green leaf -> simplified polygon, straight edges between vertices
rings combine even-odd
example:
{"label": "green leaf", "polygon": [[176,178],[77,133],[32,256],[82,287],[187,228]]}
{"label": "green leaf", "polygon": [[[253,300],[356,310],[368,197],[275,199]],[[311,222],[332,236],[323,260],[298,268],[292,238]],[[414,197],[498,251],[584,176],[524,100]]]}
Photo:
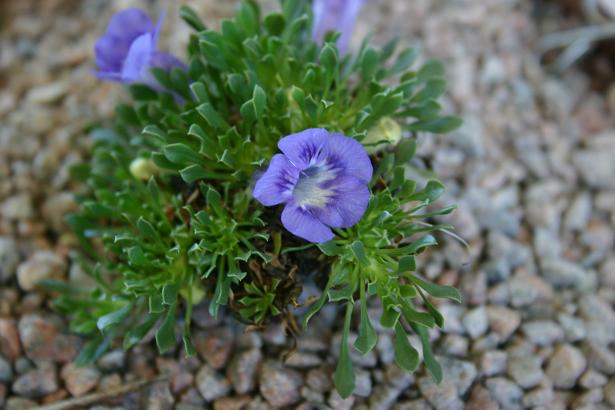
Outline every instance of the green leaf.
{"label": "green leaf", "polygon": [[266,107],[266,101],[267,103],[266,95],[263,89],[259,85],[255,85],[253,93],[253,101],[256,119],[260,119]]}
{"label": "green leaf", "polygon": [[350,356],[348,342],[348,337],[350,330],[350,326],[352,315],[352,304],[348,302],[346,309],[346,313],[340,349],[340,354],[334,376],[334,382],[339,395],[344,399],[350,396],[354,390],[355,386],[355,375]]}
{"label": "green leaf", "polygon": [[392,307],[388,306],[383,308],[382,314],[380,318],[380,323],[382,327],[388,328],[392,328],[399,320],[401,313],[397,310]]}
{"label": "green leaf", "polygon": [[197,164],[203,164],[203,158],[199,155],[197,151],[185,144],[179,143],[174,144],[166,145],[163,149],[164,156],[170,161],[177,164],[187,165],[196,163]]}
{"label": "green leaf", "polygon": [[412,272],[416,271],[416,264],[415,257],[410,255],[406,255],[401,257],[398,262],[398,266],[397,271],[398,273],[407,272]]}
{"label": "green leaf", "polygon": [[162,293],[162,302],[167,305],[173,305],[176,303],[179,291],[179,285],[172,283],[168,283],[163,286]]}
{"label": "green leaf", "polygon": [[375,73],[378,68],[380,62],[380,58],[378,52],[372,48],[367,48],[364,52],[361,57],[361,61],[360,63],[361,67],[361,71],[364,78],[369,79],[374,76]]}
{"label": "green leaf", "polygon": [[199,165],[195,164],[182,169],[179,171],[180,175],[184,181],[188,183],[192,183],[199,180],[206,179],[216,179],[216,175],[207,171],[206,169]]}
{"label": "green leaf", "polygon": [[333,75],[337,68],[338,58],[337,50],[334,46],[329,43],[325,43],[320,53],[319,60],[321,64],[325,69],[325,70],[329,76],[333,76]]}
{"label": "green leaf", "polygon": [[321,294],[319,298],[310,306],[308,310],[305,314],[303,318],[302,324],[304,329],[308,327],[307,326],[309,321],[316,313],[320,311],[327,299],[327,294],[328,289],[325,289]]}
{"label": "green leaf", "polygon": [[430,60],[422,66],[418,73],[418,77],[419,81],[424,82],[428,81],[434,78],[439,78],[444,76],[445,72],[444,66],[441,61],[435,60]]}
{"label": "green leaf", "polygon": [[442,367],[438,362],[433,354],[430,343],[428,330],[426,328],[412,324],[411,323],[412,328],[419,336],[421,340],[423,351],[423,357],[425,365],[432,375],[435,382],[439,384],[442,380],[443,376]]}
{"label": "green leaf", "polygon": [[196,355],[196,350],[193,343],[192,342],[190,336],[186,335],[185,334],[182,338],[184,349],[186,356],[191,357]]}
{"label": "green leaf", "polygon": [[150,261],[145,255],[142,248],[138,246],[134,246],[127,249],[128,260],[131,265],[138,266],[150,266]]}
{"label": "green leaf", "polygon": [[132,304],[126,304],[121,308],[113,312],[107,314],[98,318],[97,323],[97,327],[100,331],[104,331],[108,328],[116,325],[121,322],[127,317],[130,312],[132,308]]}
{"label": "green leaf", "polygon": [[82,366],[92,364],[102,356],[108,349],[115,336],[115,332],[111,331],[104,335],[100,334],[95,336],[93,339],[86,343],[80,351],[74,362],[78,366]]}
{"label": "green leaf", "polygon": [[424,312],[420,312],[411,307],[409,304],[405,303],[402,307],[402,312],[406,320],[410,323],[417,323],[426,327],[431,328],[435,327],[435,321],[433,317],[428,313]]}
{"label": "green leaf", "polygon": [[198,16],[194,10],[188,6],[182,5],[179,10],[179,14],[182,19],[189,25],[198,32],[206,30],[206,27],[202,21]]}
{"label": "green leaf", "polygon": [[445,189],[444,185],[440,182],[435,180],[430,180],[426,185],[421,191],[416,193],[409,198],[410,201],[427,201],[431,203],[436,200],[444,193]]}
{"label": "green leaf", "polygon": [[317,244],[318,248],[320,249],[322,253],[328,256],[337,256],[342,254],[343,253],[343,249],[337,245],[335,241],[332,240],[327,242]]}
{"label": "green leaf", "polygon": [[229,125],[220,114],[210,103],[204,103],[197,107],[196,110],[207,123],[212,127],[219,130],[226,130],[230,127]]}
{"label": "green leaf", "polygon": [[398,366],[403,369],[412,372],[418,367],[419,361],[419,354],[409,342],[405,331],[399,321],[395,326],[395,339],[394,344],[395,356],[395,360]]}
{"label": "green leaf", "polygon": [[370,262],[365,253],[365,249],[363,243],[359,240],[355,241],[351,244],[351,249],[356,258],[360,265],[365,266],[369,266]]}
{"label": "green leaf", "polygon": [[284,31],[285,25],[285,19],[283,14],[279,13],[273,13],[266,16],[264,20],[264,24],[267,30],[271,35],[276,36],[280,35]]}
{"label": "green leaf", "polygon": [[424,280],[415,275],[408,275],[408,278],[415,284],[423,289],[432,296],[438,298],[444,298],[453,300],[459,303],[462,301],[462,297],[459,291],[455,288],[451,286],[444,286],[435,284]]}
{"label": "green leaf", "polygon": [[407,127],[408,130],[413,131],[421,131],[430,132],[438,134],[444,134],[454,130],[458,128],[462,124],[462,120],[460,118],[453,116],[444,117],[438,118],[434,120],[418,121],[411,124]]}
{"label": "green leaf", "polygon": [[162,354],[171,350],[175,347],[176,341],[175,330],[175,326],[176,316],[175,318],[177,304],[172,304],[169,308],[166,315],[164,320],[156,332],[155,337],[157,346],[160,353]]}
{"label": "green leaf", "polygon": [[143,84],[133,84],[128,87],[133,98],[138,101],[154,101],[158,99],[158,93],[148,86]]}
{"label": "green leaf", "polygon": [[395,159],[395,165],[404,165],[408,163],[414,156],[416,151],[416,140],[412,138],[406,138],[401,140],[396,150]]}
{"label": "green leaf", "polygon": [[419,53],[417,49],[410,48],[402,51],[397,58],[394,64],[389,70],[387,74],[391,76],[402,72],[409,68],[415,61]]}
{"label": "green leaf", "polygon": [[150,314],[144,322],[136,327],[131,328],[125,335],[123,342],[123,348],[126,350],[130,348],[140,342],[156,323],[160,317],[160,313],[156,313],[154,314]]}
{"label": "green leaf", "polygon": [[355,348],[364,355],[370,352],[376,345],[378,340],[378,336],[369,318],[364,288],[361,289],[360,310],[360,318],[359,333],[354,345]]}
{"label": "green leaf", "polygon": [[137,226],[142,236],[149,240],[154,240],[159,242],[160,238],[158,233],[150,222],[141,217],[137,220]]}
{"label": "green leaf", "polygon": [[156,294],[149,297],[148,300],[149,313],[160,313],[164,312],[165,309],[163,303],[162,295],[160,295]]}

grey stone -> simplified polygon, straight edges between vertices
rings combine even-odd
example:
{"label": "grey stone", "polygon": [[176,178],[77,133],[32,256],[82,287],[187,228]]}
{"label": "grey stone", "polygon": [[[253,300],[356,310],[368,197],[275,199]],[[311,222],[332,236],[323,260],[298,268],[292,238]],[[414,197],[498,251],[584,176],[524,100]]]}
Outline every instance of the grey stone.
{"label": "grey stone", "polygon": [[564,217],[564,225],[568,230],[579,231],[586,227],[587,224],[592,213],[592,202],[590,194],[586,192],[583,192],[576,195],[572,201]]}
{"label": "grey stone", "polygon": [[38,368],[30,370],[16,379],[13,383],[12,388],[14,392],[21,396],[28,398],[38,398],[53,393],[59,389],[55,368],[51,363],[45,362],[41,362]]}
{"label": "grey stone", "polygon": [[581,377],[578,383],[583,387],[587,389],[591,389],[601,387],[605,385],[608,380],[604,375],[592,369],[587,369]]}
{"label": "grey stone", "polygon": [[471,338],[475,339],[483,335],[487,331],[489,323],[486,309],[482,305],[469,311],[463,316],[462,322],[466,331]]}
{"label": "grey stone", "polygon": [[507,409],[521,409],[522,407],[523,390],[509,379],[501,377],[494,378],[486,379],[486,386],[494,400],[496,400],[501,407]]}
{"label": "grey stone", "polygon": [[498,375],[504,372],[507,366],[508,355],[505,351],[497,350],[491,350],[483,353],[480,357],[479,362],[479,366],[481,374],[488,377]]}
{"label": "grey stone", "polygon": [[584,268],[580,265],[561,259],[549,259],[542,259],[541,269],[543,277],[553,286],[557,288],[574,288],[580,291],[587,291],[595,289],[597,285],[597,276],[595,272]]}
{"label": "grey stone", "polygon": [[227,327],[220,327],[201,332],[195,337],[195,347],[197,351],[210,366],[216,369],[222,369],[229,358],[234,346],[234,335],[232,329]]}
{"label": "grey stone", "polygon": [[202,366],[196,377],[196,385],[198,390],[207,403],[217,399],[226,396],[231,390],[231,385],[225,377],[221,375],[212,367],[206,364],[207,365]]}
{"label": "grey stone", "polygon": [[372,381],[370,373],[368,371],[361,369],[357,369],[355,372],[355,389],[353,392],[353,394],[359,397],[370,397],[372,390]]}
{"label": "grey stone", "polygon": [[527,354],[517,354],[512,356],[508,362],[508,373],[517,384],[524,389],[528,389],[537,386],[542,380],[544,376],[542,369],[542,363],[541,359],[530,352]]}
{"label": "grey stone", "polygon": [[585,370],[587,366],[587,361],[580,350],[571,345],[560,345],[555,351],[549,360],[546,370],[546,374],[553,383],[555,387],[565,389],[572,388],[576,383],[578,379]]}
{"label": "grey stone", "polygon": [[303,378],[301,374],[294,370],[289,369],[274,361],[265,361],[261,367],[259,374],[259,387],[262,395],[268,403],[275,407],[280,407],[289,406],[300,401],[300,389],[303,383]]}
{"label": "grey stone", "polygon": [[34,401],[21,397],[10,397],[6,402],[6,410],[21,410],[34,409],[40,406]]}
{"label": "grey stone", "polygon": [[69,88],[68,84],[63,81],[56,81],[31,88],[26,95],[26,99],[33,103],[42,104],[47,104],[55,102],[64,96],[68,92]]}
{"label": "grey stone", "polygon": [[304,352],[298,351],[294,351],[287,357],[285,361],[285,365],[295,368],[304,368],[317,367],[322,363],[322,359],[317,355],[313,353]]}
{"label": "grey stone", "polygon": [[42,316],[35,314],[21,316],[18,326],[21,342],[28,358],[34,361],[42,360],[46,361],[67,362],[72,360],[76,356],[81,344],[79,339],[75,336],[62,333],[58,327],[57,321],[48,316]]}
{"label": "grey stone", "polygon": [[118,370],[122,369],[125,365],[126,353],[123,349],[117,349],[109,352],[103,355],[98,361],[98,366],[102,369],[107,371]]}
{"label": "grey stone", "polygon": [[168,382],[162,381],[151,385],[144,391],[145,401],[145,407],[149,410],[170,410],[174,409],[175,400],[171,392]]}
{"label": "grey stone", "polygon": [[448,334],[444,336],[441,342],[440,347],[443,353],[448,356],[466,357],[468,353],[469,345],[469,340],[465,337],[460,335],[454,334]]}
{"label": "grey stone", "polygon": [[615,354],[606,346],[599,344],[592,340],[588,340],[583,344],[582,348],[591,368],[606,374],[611,375],[615,374]]}
{"label": "grey stone", "polygon": [[594,188],[615,188],[615,179],[612,178],[615,173],[615,152],[604,150],[588,149],[590,150],[581,150],[574,153],[572,157],[572,161],[585,183]]}
{"label": "grey stone", "polygon": [[515,311],[502,306],[491,305],[486,307],[490,326],[493,332],[495,332],[499,337],[501,342],[507,341],[519,326],[521,322],[521,318],[518,312]]}
{"label": "grey stone", "polygon": [[521,328],[526,337],[530,342],[539,346],[548,346],[563,340],[564,334],[563,330],[555,322],[548,320],[535,320],[537,321],[524,322]]}
{"label": "grey stone", "polygon": [[603,392],[604,390],[604,396],[607,403],[614,407],[615,407],[615,378],[611,378],[611,379],[608,384],[604,387]]}
{"label": "grey stone", "polygon": [[32,218],[34,214],[31,198],[28,194],[19,194],[8,198],[0,205],[0,215],[9,220],[26,220]]}
{"label": "grey stone", "polygon": [[558,320],[564,332],[565,337],[567,341],[572,342],[583,340],[587,334],[584,323],[581,319],[563,313],[558,315]]}
{"label": "grey stone", "polygon": [[386,365],[392,363],[394,360],[394,348],[392,336],[388,334],[380,334],[378,340],[378,342],[376,346],[376,350],[379,358],[382,363]]}
{"label": "grey stone", "polygon": [[13,374],[11,364],[0,355],[0,383],[12,381]]}
{"label": "grey stone", "polygon": [[99,382],[101,375],[100,371],[94,367],[78,366],[71,363],[66,365],[62,368],[61,375],[67,390],[73,396],[78,397],[83,395],[93,389]]}
{"label": "grey stone", "polygon": [[262,352],[258,349],[254,348],[249,350],[237,353],[230,363],[227,369],[227,375],[231,382],[235,390],[239,394],[243,394],[247,393],[253,389],[255,384],[255,376],[262,359]]}
{"label": "grey stone", "polygon": [[19,263],[20,259],[19,251],[17,246],[17,242],[11,237],[3,236],[0,239],[0,284],[6,283],[15,276],[16,269]]}
{"label": "grey stone", "polygon": [[36,251],[29,259],[18,266],[17,272],[17,276],[20,287],[24,290],[29,291],[33,290],[40,281],[47,279],[62,279],[66,272],[67,266],[65,261],[62,257],[51,251]]}
{"label": "grey stone", "polygon": [[551,404],[554,397],[554,392],[552,386],[548,383],[543,383],[543,384],[531,390],[524,395],[523,400],[523,404],[526,408],[547,407]]}

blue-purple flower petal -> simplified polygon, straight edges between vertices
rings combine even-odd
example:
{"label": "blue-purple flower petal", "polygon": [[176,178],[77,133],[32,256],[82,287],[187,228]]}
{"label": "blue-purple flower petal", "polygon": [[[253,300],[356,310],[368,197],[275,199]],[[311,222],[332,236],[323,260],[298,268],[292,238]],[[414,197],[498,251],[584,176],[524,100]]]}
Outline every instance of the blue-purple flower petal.
{"label": "blue-purple flower petal", "polygon": [[340,53],[344,53],[348,46],[355,23],[364,0],[314,0],[313,5],[314,24],[313,27],[313,37],[317,42],[322,43],[327,33],[332,31],[336,31],[342,33],[337,43]]}
{"label": "blue-purple flower petal", "polygon": [[107,27],[106,33],[115,37],[125,39],[131,41],[142,34],[148,32],[152,32],[155,30],[155,26],[150,18],[143,10],[135,8],[129,8],[121,11],[112,16]]}
{"label": "blue-purple flower petal", "polygon": [[282,222],[286,229],[298,236],[312,242],[323,242],[333,239],[334,234],[331,228],[345,228],[353,226],[361,219],[367,208],[370,196],[368,184],[372,177],[373,171],[370,159],[362,145],[354,139],[338,134],[333,134],[324,129],[309,129],[284,137],[279,141],[278,146],[283,153],[274,156],[268,169],[257,181],[253,196],[265,206],[287,203],[282,215]]}
{"label": "blue-purple flower petal", "polygon": [[322,157],[328,158],[332,165],[336,165],[343,168],[345,173],[353,176],[367,184],[371,179],[373,174],[373,167],[366,151],[362,144],[352,138],[347,137],[340,134],[330,134],[319,155]]}
{"label": "blue-purple flower petal", "polygon": [[124,62],[122,70],[122,77],[125,82],[136,82],[144,79],[150,68],[150,60],[154,47],[152,33],[145,33],[137,38],[132,44]]}
{"label": "blue-purple flower petal", "polygon": [[253,197],[266,206],[271,206],[286,202],[292,199],[292,192],[299,176],[299,170],[292,165],[284,155],[280,154],[276,154],[273,158],[266,172],[260,178],[257,182],[253,191]]}
{"label": "blue-purple flower petal", "polygon": [[330,135],[325,129],[313,128],[293,134],[287,136],[283,138],[278,142],[278,146],[294,166],[302,170],[308,166],[311,159],[316,157]]}
{"label": "blue-purple flower petal", "polygon": [[317,219],[329,226],[337,228],[347,228],[353,226],[361,219],[367,208],[370,197],[370,193],[365,182],[353,176],[345,175],[334,180],[327,184],[322,188],[333,191],[330,201],[325,206],[321,207],[308,208]]}
{"label": "blue-purple flower petal", "polygon": [[332,230],[320,221],[309,212],[301,208],[292,202],[287,204],[282,213],[281,219],[283,224],[286,229],[295,235],[314,243],[321,243],[326,242],[334,238]]}
{"label": "blue-purple flower petal", "polygon": [[115,14],[110,21],[104,35],[98,39],[95,46],[96,63],[99,71],[95,73],[98,78],[126,83],[143,82],[154,88],[161,88],[150,72],[152,67],[158,67],[168,70],[175,67],[187,69],[186,65],[172,55],[157,51],[156,46],[163,19],[162,15],[157,23],[153,23],[146,13],[138,9],[128,9]]}

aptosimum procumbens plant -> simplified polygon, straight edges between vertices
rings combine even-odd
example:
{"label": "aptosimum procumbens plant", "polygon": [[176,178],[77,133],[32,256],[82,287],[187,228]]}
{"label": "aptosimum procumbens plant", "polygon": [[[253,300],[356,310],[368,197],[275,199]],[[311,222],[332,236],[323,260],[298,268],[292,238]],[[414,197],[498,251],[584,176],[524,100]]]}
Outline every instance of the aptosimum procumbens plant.
{"label": "aptosimum procumbens plant", "polygon": [[206,301],[213,316],[223,307],[241,321],[257,325],[280,319],[291,329],[302,284],[313,279],[323,290],[301,319],[305,326],[326,302],[345,306],[341,352],[334,379],[339,393],[346,398],[354,389],[354,375],[349,354],[348,337],[354,317],[359,328],[354,348],[365,354],[375,347],[378,337],[367,313],[368,297],[378,297],[383,309],[379,324],[394,330],[396,363],[411,372],[419,365],[419,354],[407,340],[412,331],[421,339],[424,362],[437,381],[443,376],[430,348],[428,330],[443,325],[443,317],[429,300],[433,297],[460,300],[457,290],[430,283],[418,275],[414,255],[437,243],[430,233],[446,227],[433,223],[433,217],[451,212],[453,207],[438,209],[432,205],[444,189],[436,180],[420,188],[404,174],[415,149],[415,133],[421,131],[444,133],[458,126],[458,118],[441,116],[437,99],[445,90],[442,64],[432,61],[413,69],[417,52],[410,48],[395,54],[396,40],[376,49],[366,40],[356,52],[346,52],[346,44],[360,1],[333,2],[292,0],[283,0],[280,12],[261,17],[256,1],[242,1],[233,19],[222,21],[220,31],[209,30],[191,9],[181,8],[182,17],[193,29],[186,63],[156,49],[159,26],[140,10],[126,10],[113,17],[104,36],[95,44],[99,77],[127,84],[133,102],[117,106],[117,115],[110,129],[92,131],[94,145],[90,162],[74,168],[74,175],[88,187],[80,198],[81,210],[69,218],[85,252],[80,261],[99,285],[93,290],[51,282],[47,286],[64,292],[55,305],[72,316],[72,329],[91,338],[79,357],[80,362],[94,361],[120,336],[128,349],[153,331],[160,353],[174,349],[180,328],[186,354],[194,354],[190,333],[193,305]]}

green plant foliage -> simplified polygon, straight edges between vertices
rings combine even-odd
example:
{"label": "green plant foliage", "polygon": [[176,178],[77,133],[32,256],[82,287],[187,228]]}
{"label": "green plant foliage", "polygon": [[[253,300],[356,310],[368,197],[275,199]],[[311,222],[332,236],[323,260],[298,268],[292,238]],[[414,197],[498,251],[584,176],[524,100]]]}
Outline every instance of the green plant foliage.
{"label": "green plant foliage", "polygon": [[[354,318],[359,326],[354,348],[365,355],[375,347],[379,337],[366,311],[369,297],[378,297],[384,309],[379,323],[395,330],[395,361],[408,372],[418,368],[419,355],[406,339],[412,331],[422,340],[424,363],[438,381],[443,373],[429,347],[429,328],[442,327],[444,319],[433,303],[434,297],[460,301],[458,290],[428,282],[420,276],[414,256],[436,244],[435,232],[452,227],[434,224],[433,217],[450,213],[454,208],[433,206],[445,188],[434,179],[421,188],[404,173],[416,150],[415,132],[447,132],[460,125],[458,118],[441,116],[438,98],[445,92],[444,67],[434,60],[416,68],[417,51],[410,48],[395,54],[396,40],[379,50],[365,42],[355,54],[339,55],[333,34],[323,46],[311,41],[311,16],[307,1],[284,0],[280,12],[263,17],[254,1],[242,1],[234,18],[222,22],[220,31],[209,30],[193,11],[183,6],[179,14],[194,31],[188,46],[188,70],[152,70],[163,91],[136,84],[129,87],[133,102],[117,106],[115,122],[105,130],[93,130],[91,160],[74,168],[73,176],[84,183],[80,211],[68,218],[82,245],[81,264],[98,285],[90,290],[49,281],[45,286],[60,294],[54,305],[72,317],[71,330],[91,337],[78,359],[82,364],[94,361],[120,337],[128,349],[152,333],[161,352],[175,350],[181,338],[187,355],[194,353],[189,330],[194,306],[204,300],[215,317],[224,306],[245,320],[258,325],[273,319],[288,320],[301,285],[294,269],[306,260],[318,263],[324,290],[302,319],[305,325],[326,302],[346,305],[342,344],[334,382],[343,398],[353,393],[354,375],[349,353],[349,334]],[[361,140],[384,121],[396,123],[406,132],[402,140],[388,137],[374,143],[382,148],[371,157],[375,170],[370,186],[372,195],[367,212],[356,226],[336,230],[336,239],[311,248],[281,228],[277,211],[264,208],[251,197],[254,175],[264,168],[277,151],[277,142],[284,136],[312,127],[324,128]]]}

